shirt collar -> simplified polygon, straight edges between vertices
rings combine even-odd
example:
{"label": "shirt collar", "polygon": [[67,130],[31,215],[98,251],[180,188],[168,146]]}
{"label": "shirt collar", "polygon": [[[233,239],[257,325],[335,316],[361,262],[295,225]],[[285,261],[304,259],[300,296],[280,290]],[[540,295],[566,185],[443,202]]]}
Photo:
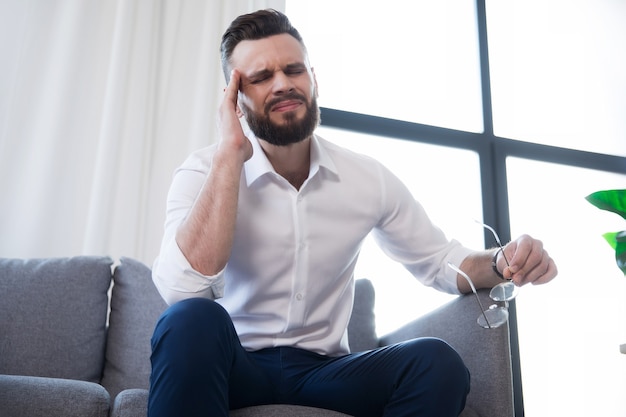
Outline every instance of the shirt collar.
{"label": "shirt collar", "polygon": [[[278,175],[260,145],[259,140],[251,131],[247,130],[246,135],[249,139],[252,145],[253,151],[252,157],[244,163],[244,169],[247,186],[250,187],[256,180],[265,175],[273,173]],[[316,175],[319,170],[323,168],[333,173],[337,174],[337,169],[328,151],[323,145],[318,137],[314,134],[311,140],[311,162],[310,166],[309,179]]]}

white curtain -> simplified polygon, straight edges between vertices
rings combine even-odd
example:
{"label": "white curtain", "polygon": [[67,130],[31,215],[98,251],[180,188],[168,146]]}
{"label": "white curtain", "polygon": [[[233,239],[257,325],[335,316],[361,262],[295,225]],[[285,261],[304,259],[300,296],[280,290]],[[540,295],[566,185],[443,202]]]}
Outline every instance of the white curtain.
{"label": "white curtain", "polygon": [[285,0],[116,0],[0,0],[0,257],[44,257],[86,254],[133,257],[150,264],[157,254],[163,227],[166,195],[173,171],[192,150],[215,142],[215,115],[224,85],[218,51],[221,34],[235,16],[268,6],[284,11]]}

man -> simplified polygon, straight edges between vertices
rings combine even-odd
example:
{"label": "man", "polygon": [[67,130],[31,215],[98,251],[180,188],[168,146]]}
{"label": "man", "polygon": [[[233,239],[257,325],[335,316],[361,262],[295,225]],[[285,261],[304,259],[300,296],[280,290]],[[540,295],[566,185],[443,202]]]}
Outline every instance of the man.
{"label": "man", "polygon": [[[378,162],[333,145],[313,133],[319,122],[316,80],[301,37],[284,15],[269,9],[236,18],[223,36],[221,50],[227,85],[219,112],[219,144],[193,153],[175,174],[168,198],[166,228],[160,254],[152,270],[155,283],[170,307],[162,316],[154,332],[149,416],[228,416],[228,410],[259,404],[288,403],[332,409],[356,416],[456,416],[463,410],[469,386],[469,374],[456,351],[439,339],[418,339],[364,353],[350,354],[347,330],[354,293],[353,272],[362,240],[372,231],[389,256],[405,265],[423,283],[451,293],[469,292],[469,285],[446,265],[450,260],[473,278],[477,287],[486,288],[501,282],[500,274],[518,284],[549,282],[556,274],[556,267],[538,240],[525,235],[507,244],[504,250],[510,267],[498,251],[473,251],[447,239],[431,222],[401,182]],[[243,117],[249,126],[242,129]]]}

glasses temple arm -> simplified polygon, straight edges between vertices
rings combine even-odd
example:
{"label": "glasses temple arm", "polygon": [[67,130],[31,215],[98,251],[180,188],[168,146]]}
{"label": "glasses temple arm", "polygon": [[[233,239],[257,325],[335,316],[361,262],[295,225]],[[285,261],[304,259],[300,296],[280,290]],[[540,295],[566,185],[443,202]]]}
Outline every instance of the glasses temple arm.
{"label": "glasses temple arm", "polygon": [[490,231],[492,234],[501,251],[507,266],[510,266],[509,262],[504,252],[504,248],[498,235],[496,231],[490,226],[477,220],[474,221],[479,224],[483,227]]}

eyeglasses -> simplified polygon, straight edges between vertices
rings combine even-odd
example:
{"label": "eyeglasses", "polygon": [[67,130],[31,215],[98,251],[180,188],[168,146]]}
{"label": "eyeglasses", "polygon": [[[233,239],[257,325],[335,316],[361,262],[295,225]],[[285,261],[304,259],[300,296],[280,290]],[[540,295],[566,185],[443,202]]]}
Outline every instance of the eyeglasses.
{"label": "eyeglasses", "polygon": [[[489,329],[499,327],[507,322],[509,316],[508,307],[508,303],[516,297],[519,289],[512,281],[508,280],[493,287],[490,292],[489,297],[497,303],[492,305],[487,309],[484,308],[471,278],[457,266],[448,261],[448,266],[454,270],[464,278],[468,282],[481,310],[482,314],[478,317],[477,322],[481,327]],[[509,267],[509,262],[504,252],[504,249],[499,237],[493,228],[483,223],[476,221],[482,226],[492,233],[506,262]]]}

